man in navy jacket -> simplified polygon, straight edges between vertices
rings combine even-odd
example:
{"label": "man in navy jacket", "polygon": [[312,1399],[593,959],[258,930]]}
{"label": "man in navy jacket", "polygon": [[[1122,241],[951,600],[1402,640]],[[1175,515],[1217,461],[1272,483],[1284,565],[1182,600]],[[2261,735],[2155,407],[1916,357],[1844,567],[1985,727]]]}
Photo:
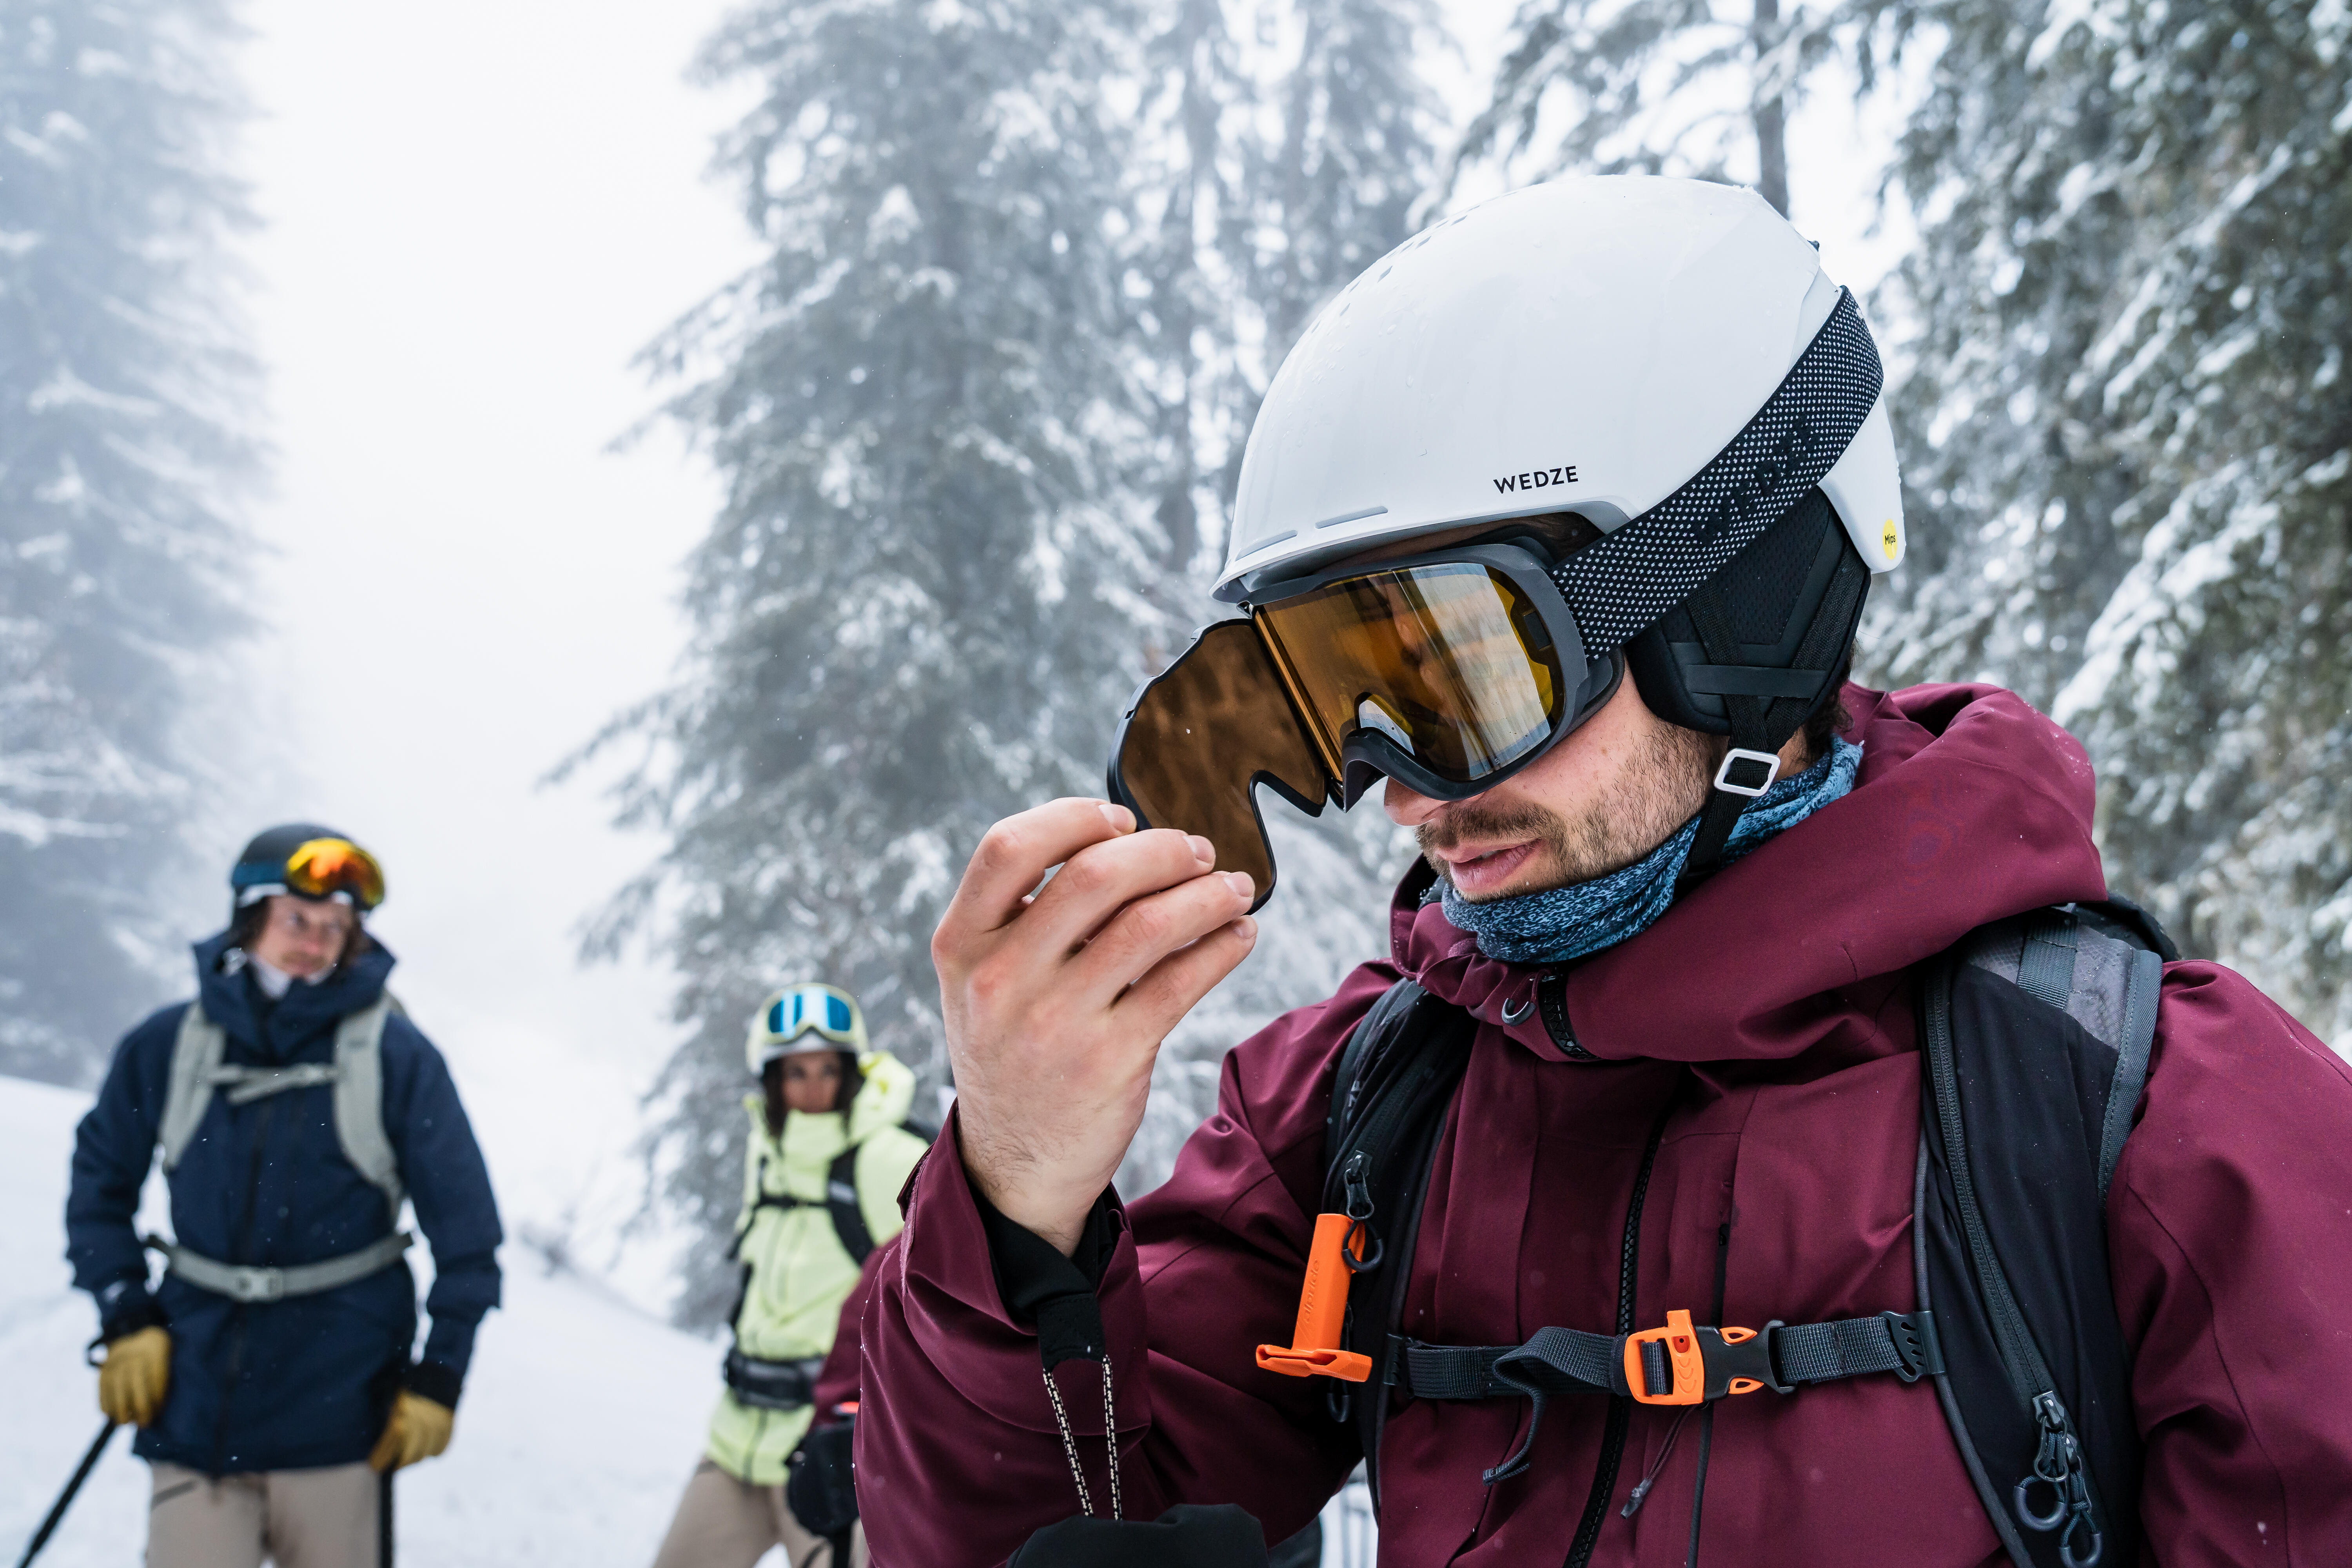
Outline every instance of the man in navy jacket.
{"label": "man in navy jacket", "polygon": [[[393,956],[366,934],[360,917],[382,897],[382,871],[365,851],[327,828],[295,823],[257,837],[231,874],[236,900],[231,929],[194,947],[199,999],[160,1010],[121,1041],[96,1104],[79,1128],[66,1223],[77,1284],[97,1299],[108,1355],[100,1390],[107,1415],[142,1427],[135,1448],[155,1472],[148,1563],[155,1568],[245,1568],[268,1557],[286,1568],[351,1568],[376,1560],[378,1474],[438,1453],[446,1444],[480,1316],[499,1302],[501,1230],[485,1165],[442,1055],[384,994]],[[145,1246],[133,1226],[141,1188],[160,1145],[165,1155],[173,1236],[161,1288],[151,1293]],[[435,1254],[430,1333],[415,1357],[416,1297],[397,1224],[404,1196]]]}

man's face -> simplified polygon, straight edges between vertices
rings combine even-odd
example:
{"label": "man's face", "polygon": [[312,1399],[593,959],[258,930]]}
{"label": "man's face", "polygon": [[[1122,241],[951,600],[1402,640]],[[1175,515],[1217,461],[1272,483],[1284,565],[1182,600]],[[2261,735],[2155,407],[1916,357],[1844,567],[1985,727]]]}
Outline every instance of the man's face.
{"label": "man's face", "polygon": [[1658,847],[1705,804],[1715,746],[1710,738],[1659,720],[1641,702],[1634,682],[1628,678],[1601,711],[1531,765],[1476,796],[1453,804],[1433,800],[1390,778],[1383,801],[1391,820],[1414,829],[1421,851],[1468,901],[1480,902],[1584,882],[1633,864]]}
{"label": "man's face", "polygon": [[251,945],[251,956],[284,973],[305,979],[325,973],[339,962],[357,923],[351,907],[333,900],[314,900],[291,895],[272,895],[268,900],[268,911],[259,935]]}

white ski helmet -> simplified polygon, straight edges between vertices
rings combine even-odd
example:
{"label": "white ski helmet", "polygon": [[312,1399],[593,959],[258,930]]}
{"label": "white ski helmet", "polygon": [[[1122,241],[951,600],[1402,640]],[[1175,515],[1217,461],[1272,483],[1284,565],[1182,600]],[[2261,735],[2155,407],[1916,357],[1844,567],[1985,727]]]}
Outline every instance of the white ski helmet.
{"label": "white ski helmet", "polygon": [[1433,799],[1466,800],[1530,765],[1606,705],[1629,673],[1650,710],[1672,723],[1730,738],[1683,874],[1685,886],[1712,873],[1742,810],[1775,783],[1788,740],[1833,701],[1870,581],[1905,553],[1899,480],[1878,353],[1853,298],[1822,274],[1815,248],[1750,191],[1659,177],[1584,177],[1528,187],[1434,226],[1376,263],[1318,313],[1272,383],[1246,446],[1221,598],[1242,605],[1244,619],[1215,623],[1131,700],[1108,767],[1108,792],[1143,822],[1207,836],[1223,868],[1248,871],[1264,897],[1275,869],[1255,791],[1265,784],[1309,813],[1350,805],[1383,775]]}
{"label": "white ski helmet", "polygon": [[[1847,296],[1822,269],[1815,248],[1759,196],[1740,187],[1659,176],[1566,177],[1505,195],[1430,227],[1371,266],[1319,312],[1280,367],[1248,437],[1220,599],[1248,600],[1253,583],[1288,578],[1378,543],[1483,521],[1570,510],[1611,534],[1674,500],[1758,420]],[[1817,480],[1864,562],[1876,574],[1899,565],[1905,546],[1897,462],[1873,352],[1867,416]],[[1718,567],[1759,531],[1764,519],[1697,554]],[[1678,593],[1625,630],[1637,630],[1685,595]],[[1588,646],[1611,643],[1601,625],[1585,625]],[[1787,447],[1787,428],[1769,431],[1775,448]]]}

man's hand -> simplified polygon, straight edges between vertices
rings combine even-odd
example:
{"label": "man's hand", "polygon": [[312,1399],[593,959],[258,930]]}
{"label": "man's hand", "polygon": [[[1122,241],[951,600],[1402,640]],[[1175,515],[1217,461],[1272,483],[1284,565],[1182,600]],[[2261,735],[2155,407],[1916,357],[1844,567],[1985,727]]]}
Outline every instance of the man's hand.
{"label": "man's hand", "polygon": [[398,1392],[384,1428],[368,1460],[371,1467],[380,1472],[398,1469],[445,1452],[453,1434],[454,1411],[447,1406],[404,1389]]}
{"label": "man's hand", "polygon": [[[1244,873],[1216,873],[1210,841],[1172,830],[1136,831],[1132,812],[1098,801],[1067,797],[998,822],[982,839],[933,939],[950,1054],[958,1087],[962,1159],[970,1177],[999,1212],[1071,1254],[1088,1213],[1123,1158],[1144,1111],[1153,1061],[1166,1033],[1247,954],[1255,942],[1251,880]],[[1062,870],[1032,896],[1048,869]]]}
{"label": "man's hand", "polygon": [[144,1427],[151,1425],[162,1409],[169,1387],[172,1350],[171,1334],[163,1327],[151,1325],[108,1342],[106,1356],[100,1367],[99,1397],[103,1414],[113,1422]]}

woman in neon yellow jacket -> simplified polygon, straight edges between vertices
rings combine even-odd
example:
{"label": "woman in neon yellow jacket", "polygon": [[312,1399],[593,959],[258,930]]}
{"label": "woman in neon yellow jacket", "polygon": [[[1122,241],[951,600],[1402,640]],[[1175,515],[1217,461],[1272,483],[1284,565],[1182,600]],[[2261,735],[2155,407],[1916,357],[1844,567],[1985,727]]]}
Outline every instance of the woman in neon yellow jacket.
{"label": "woman in neon yellow jacket", "polygon": [[724,1388],[711,1420],[707,1447],[656,1560],[656,1568],[748,1568],[778,1543],[795,1565],[806,1562],[822,1542],[796,1520],[782,1496],[788,1464],[812,1423],[814,1383],[865,1257],[902,1228],[895,1198],[928,1143],[906,1124],[915,1090],[914,1074],[891,1055],[869,1048],[862,1014],[849,994],[813,982],[786,987],[770,997],[751,1021],[746,1056],[763,1089],[743,1100],[750,1121],[743,1207],[733,1249],[744,1275]]}

